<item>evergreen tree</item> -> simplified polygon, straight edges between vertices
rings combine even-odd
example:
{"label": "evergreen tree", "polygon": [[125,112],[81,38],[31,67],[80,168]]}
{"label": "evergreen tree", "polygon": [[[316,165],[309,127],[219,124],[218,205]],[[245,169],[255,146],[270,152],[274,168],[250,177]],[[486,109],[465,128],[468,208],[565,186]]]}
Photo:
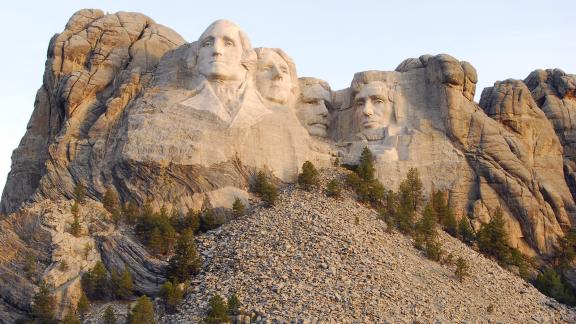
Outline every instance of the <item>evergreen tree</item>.
{"label": "evergreen tree", "polygon": [[306,190],[310,190],[314,187],[318,186],[319,180],[319,174],[314,165],[309,161],[305,161],[302,166],[302,173],[299,174],[298,179],[298,183]]}
{"label": "evergreen tree", "polygon": [[190,229],[186,229],[180,236],[177,242],[174,255],[170,258],[169,265],[169,277],[174,278],[181,282],[182,282],[188,279],[190,275],[194,275],[199,273],[201,265],[201,260],[196,248],[192,231]]}
{"label": "evergreen tree", "polygon": [[123,212],[125,220],[128,224],[134,224],[138,218],[139,210],[138,206],[134,200],[130,200],[129,202],[124,205]]}
{"label": "evergreen tree", "polygon": [[162,287],[160,293],[165,305],[166,313],[175,313],[177,310],[177,306],[182,302],[184,295],[184,290],[180,288],[180,285],[176,279],[173,279],[173,281],[166,281]]}
{"label": "evergreen tree", "polygon": [[573,292],[563,281],[561,276],[557,272],[550,268],[546,268],[543,272],[538,275],[534,283],[534,285],[540,292],[557,300],[560,302],[570,305],[576,305],[576,299]]}
{"label": "evergreen tree", "polygon": [[39,287],[39,291],[34,295],[32,305],[32,315],[38,322],[47,324],[50,323],[56,323],[54,309],[56,302],[54,296],[50,293],[50,289],[45,282],[41,282]]}
{"label": "evergreen tree", "polygon": [[73,214],[73,221],[70,225],[70,234],[74,235],[75,237],[79,237],[81,233],[81,225],[80,223],[78,214]]}
{"label": "evergreen tree", "polygon": [[235,316],[240,314],[241,303],[237,295],[236,294],[232,294],[228,299],[228,304],[227,302],[228,310],[228,315]]}
{"label": "evergreen tree", "polygon": [[138,298],[137,303],[132,310],[128,317],[128,324],[156,324],[154,317],[154,310],[153,305],[149,298],[145,295]]}
{"label": "evergreen tree", "polygon": [[163,242],[164,242],[159,229],[158,227],[154,227],[150,235],[150,237],[148,241],[148,247],[151,249],[152,253],[157,255],[161,253],[162,253],[163,247],[162,248]]}
{"label": "evergreen tree", "polygon": [[103,205],[106,210],[112,214],[118,210],[119,208],[120,203],[119,198],[115,191],[110,188],[108,188],[104,194],[102,201]]}
{"label": "evergreen tree", "polygon": [[73,308],[69,310],[64,317],[61,322],[61,324],[81,324],[81,323],[80,319],[79,319],[75,309]]}
{"label": "evergreen tree", "polygon": [[374,162],[374,158],[372,153],[368,147],[365,147],[362,152],[360,158],[360,162],[357,169],[357,173],[361,179],[368,182],[373,180],[375,172]]}
{"label": "evergreen tree", "polygon": [[131,296],[132,296],[133,288],[133,282],[132,275],[128,268],[126,267],[125,266],[119,278],[119,280],[116,286],[116,296],[120,299],[126,300],[127,299]]}
{"label": "evergreen tree", "polygon": [[341,196],[342,188],[340,182],[336,179],[332,179],[328,184],[326,190],[326,192],[328,196],[337,198]]}
{"label": "evergreen tree", "polygon": [[510,258],[510,249],[507,242],[507,233],[505,229],[505,224],[501,209],[498,207],[494,212],[492,218],[489,223],[484,225],[478,233],[478,246],[481,252],[495,257],[500,263],[507,264]]}
{"label": "evergreen tree", "polygon": [[76,202],[81,203],[79,204],[84,204],[86,195],[86,187],[80,182],[78,182],[75,187],[73,192]]}
{"label": "evergreen tree", "polygon": [[434,238],[435,239],[430,239],[426,240],[425,245],[425,251],[426,257],[432,260],[437,262],[441,260],[443,252],[441,243],[436,239]]}
{"label": "evergreen tree", "polygon": [[262,194],[263,190],[264,187],[268,184],[268,180],[264,171],[259,171],[256,176],[253,185],[253,192],[257,193],[258,194]]}
{"label": "evergreen tree", "polygon": [[435,239],[437,234],[436,231],[436,222],[437,216],[435,211],[431,203],[428,203],[425,208],[423,212],[422,217],[416,226],[417,234],[422,236],[425,241]]}
{"label": "evergreen tree", "polygon": [[202,214],[200,218],[200,229],[203,233],[204,232],[217,228],[222,225],[222,221],[215,213],[213,209],[206,209]]}
{"label": "evergreen tree", "polygon": [[87,297],[83,290],[77,303],[77,308],[80,315],[81,319],[85,319],[84,318],[89,308],[89,302]]}
{"label": "evergreen tree", "polygon": [[103,324],[117,324],[117,321],[116,316],[113,309],[111,305],[109,305],[106,309],[103,318]]}
{"label": "evergreen tree", "polygon": [[246,208],[242,201],[242,200],[237,197],[235,199],[232,207],[234,216],[239,217],[244,215],[246,211]]}
{"label": "evergreen tree", "polygon": [[466,260],[461,257],[459,257],[456,262],[455,277],[461,282],[463,282],[465,277],[469,276],[469,267],[466,261]]}
{"label": "evergreen tree", "polygon": [[35,256],[31,254],[27,254],[25,258],[23,269],[26,274],[26,277],[29,279],[33,278],[36,270],[36,258]]}
{"label": "evergreen tree", "polygon": [[226,323],[228,322],[226,301],[220,296],[216,294],[210,299],[209,304],[209,309],[207,317],[205,318],[205,322],[209,324],[215,324]]}
{"label": "evergreen tree", "polygon": [[355,173],[348,173],[346,177],[345,182],[348,187],[354,191],[357,192],[360,185],[361,182],[362,184],[362,179]]}
{"label": "evergreen tree", "polygon": [[108,295],[109,287],[109,283],[106,269],[101,261],[98,261],[95,265],[90,271],[83,275],[82,280],[82,286],[88,297],[89,297],[93,300],[98,300],[106,298]]}
{"label": "evergreen tree", "polygon": [[558,240],[558,247],[555,254],[555,264],[561,269],[568,269],[573,261],[576,257],[576,251],[575,247],[576,243],[576,230],[572,229],[563,237]]}
{"label": "evergreen tree", "polygon": [[453,211],[452,208],[448,207],[447,210],[447,215],[446,220],[444,226],[445,231],[449,234],[454,237],[457,237],[458,233],[458,221],[457,221]]}
{"label": "evergreen tree", "polygon": [[278,192],[276,186],[270,183],[268,183],[263,187],[262,191],[263,189],[261,196],[263,201],[267,207],[270,207],[274,205],[278,197]]}
{"label": "evergreen tree", "polygon": [[415,211],[419,207],[422,202],[423,192],[423,185],[420,179],[418,170],[415,168],[411,168],[408,172],[406,180],[407,186],[411,192],[411,196],[413,204],[413,208]]}
{"label": "evergreen tree", "polygon": [[463,214],[459,222],[458,229],[459,234],[463,242],[470,244],[474,241],[475,237],[475,233],[470,225],[468,218],[465,214]]}
{"label": "evergreen tree", "polygon": [[197,212],[192,209],[188,209],[185,220],[185,224],[184,228],[188,228],[191,229],[194,234],[198,233],[200,229],[200,221],[201,213]]}

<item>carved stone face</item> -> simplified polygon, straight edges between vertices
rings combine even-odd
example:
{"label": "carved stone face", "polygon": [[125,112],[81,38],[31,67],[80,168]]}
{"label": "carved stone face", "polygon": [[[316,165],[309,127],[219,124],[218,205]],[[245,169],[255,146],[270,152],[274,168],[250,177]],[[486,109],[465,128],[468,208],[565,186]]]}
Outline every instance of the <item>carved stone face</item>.
{"label": "carved stone face", "polygon": [[198,53],[197,66],[200,73],[210,80],[242,80],[245,73],[245,69],[241,64],[243,50],[243,46],[240,37],[240,29],[235,25],[226,21],[219,21],[214,24],[205,31],[202,35],[199,42],[200,47]]}
{"label": "carved stone face", "polygon": [[256,73],[256,84],[262,96],[266,99],[279,104],[286,104],[290,99],[292,87],[292,77],[290,73],[290,69],[288,63],[277,53],[273,50],[263,50],[258,60],[258,67]]}
{"label": "carved stone face", "polygon": [[330,101],[331,97],[330,91],[325,88],[318,83],[312,84],[301,83],[300,84],[301,96],[297,106],[297,115],[300,121],[312,136],[325,137],[327,136],[327,129],[329,125],[329,112],[326,103]]}
{"label": "carved stone face", "polygon": [[384,83],[375,81],[364,85],[354,98],[354,113],[355,121],[361,131],[370,131],[384,128],[397,121],[394,111],[394,106],[391,99],[392,97],[389,89]]}

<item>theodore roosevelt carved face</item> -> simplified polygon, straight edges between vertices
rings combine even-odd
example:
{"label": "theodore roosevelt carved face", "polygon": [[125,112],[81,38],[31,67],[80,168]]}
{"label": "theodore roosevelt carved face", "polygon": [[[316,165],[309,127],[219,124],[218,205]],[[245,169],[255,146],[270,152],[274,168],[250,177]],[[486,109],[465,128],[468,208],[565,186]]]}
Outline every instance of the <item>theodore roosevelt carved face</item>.
{"label": "theodore roosevelt carved face", "polygon": [[197,60],[197,66],[199,73],[203,75],[209,80],[233,80],[240,81],[245,78],[246,68],[242,66],[243,55],[245,50],[249,50],[251,46],[248,39],[238,26],[229,21],[223,20],[219,20],[210,25],[202,35],[199,40],[199,46]]}
{"label": "theodore roosevelt carved face", "polygon": [[287,104],[295,93],[295,89],[297,85],[295,65],[291,59],[280,49],[262,48],[255,49],[258,58],[255,79],[258,90],[264,99],[279,104]]}
{"label": "theodore roosevelt carved face", "polygon": [[331,91],[328,83],[322,80],[314,78],[299,78],[300,97],[297,105],[296,106],[296,112],[300,121],[312,136],[325,137],[327,136],[327,129],[329,125],[329,111],[328,106],[331,99]]}

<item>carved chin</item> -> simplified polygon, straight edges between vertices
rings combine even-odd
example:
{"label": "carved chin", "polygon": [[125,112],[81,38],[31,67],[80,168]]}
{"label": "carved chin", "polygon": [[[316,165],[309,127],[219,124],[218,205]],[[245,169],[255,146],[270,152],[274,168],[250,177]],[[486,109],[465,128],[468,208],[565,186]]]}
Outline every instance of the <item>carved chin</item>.
{"label": "carved chin", "polygon": [[286,104],[288,101],[288,95],[285,91],[281,91],[269,90],[264,96],[266,99],[272,102],[280,104]]}
{"label": "carved chin", "polygon": [[308,130],[310,135],[315,136],[322,137],[326,137],[327,135],[327,126],[324,124],[313,124],[308,126]]}

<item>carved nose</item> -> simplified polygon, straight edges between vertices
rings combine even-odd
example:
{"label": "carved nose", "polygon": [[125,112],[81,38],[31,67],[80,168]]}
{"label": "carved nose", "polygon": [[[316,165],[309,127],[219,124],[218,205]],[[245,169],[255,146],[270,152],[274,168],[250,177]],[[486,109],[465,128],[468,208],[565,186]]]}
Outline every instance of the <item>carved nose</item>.
{"label": "carved nose", "polygon": [[273,66],[271,70],[272,76],[272,80],[282,80],[282,76],[279,69],[275,66]]}
{"label": "carved nose", "polygon": [[365,103],[362,112],[363,110],[363,114],[367,116],[370,116],[374,114],[374,111],[372,106],[370,102],[369,101]]}

